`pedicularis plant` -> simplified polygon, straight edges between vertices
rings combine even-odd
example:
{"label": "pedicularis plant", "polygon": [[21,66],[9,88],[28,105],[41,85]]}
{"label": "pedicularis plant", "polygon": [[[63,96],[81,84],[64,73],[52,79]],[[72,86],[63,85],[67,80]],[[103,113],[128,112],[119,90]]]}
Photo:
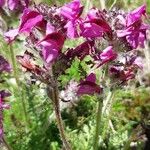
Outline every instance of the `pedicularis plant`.
{"label": "pedicularis plant", "polygon": [[[14,10],[20,6],[23,11],[20,21],[19,28],[8,31],[4,35],[5,38],[10,45],[21,35],[25,35],[27,49],[22,56],[20,55],[16,57],[18,61],[24,69],[24,71],[29,73],[33,77],[46,85],[47,94],[52,102],[56,116],[58,127],[63,144],[64,149],[68,150],[72,149],[69,141],[66,137],[60,111],[60,101],[65,99],[70,100],[74,97],[79,97],[85,94],[97,96],[98,105],[96,129],[94,138],[93,149],[98,149],[98,145],[100,130],[101,117],[103,112],[104,112],[108,102],[111,101],[115,89],[122,87],[127,83],[127,81],[134,78],[138,69],[142,69],[142,59],[139,55],[139,49],[144,48],[144,43],[146,40],[146,31],[150,29],[150,26],[143,21],[147,19],[146,10],[146,5],[143,5],[136,9],[130,12],[126,12],[122,10],[113,9],[109,10],[100,10],[96,8],[92,8],[86,13],[88,14],[83,13],[84,9],[79,0],[75,0],[61,7],[54,6],[50,7],[44,4],[36,5],[28,7],[29,1],[24,2],[16,0],[12,0],[10,6],[10,0],[8,4],[9,9]],[[71,90],[72,94],[66,91],[66,93],[60,94],[59,88],[62,86],[58,79],[60,76],[64,74],[67,69],[70,68],[73,61],[78,58],[82,63],[88,56],[89,62],[86,62],[90,69],[83,78],[82,76],[80,83],[76,84],[76,82],[71,82],[70,86],[72,86]],[[65,43],[67,41],[75,40],[82,41],[77,47],[72,47],[66,48]],[[0,0],[0,7],[4,6],[4,1]],[[4,96],[8,94],[1,94],[1,99],[2,101]],[[108,95],[107,101],[103,99]],[[0,102],[0,110],[3,106]],[[2,132],[0,129],[0,135]]]}

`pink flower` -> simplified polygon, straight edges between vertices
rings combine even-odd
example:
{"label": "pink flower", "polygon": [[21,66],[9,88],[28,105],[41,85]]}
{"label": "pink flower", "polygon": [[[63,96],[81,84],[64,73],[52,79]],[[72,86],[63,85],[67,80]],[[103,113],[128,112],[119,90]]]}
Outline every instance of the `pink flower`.
{"label": "pink flower", "polygon": [[53,33],[46,35],[42,40],[37,43],[37,45],[41,46],[42,48],[42,56],[45,62],[48,64],[54,61],[58,56],[63,46],[65,39],[63,35],[61,33],[57,32],[53,32]]}
{"label": "pink flower", "polygon": [[19,33],[24,33],[24,32],[28,33],[31,32],[32,28],[36,26],[40,25],[40,24],[43,20],[43,16],[37,12],[35,11],[33,11],[27,8],[28,9],[25,9],[21,18],[21,23],[19,29]]}
{"label": "pink flower", "polygon": [[76,38],[80,35],[79,34],[77,30],[77,25],[78,27],[79,23],[78,21],[68,21],[68,22],[65,26],[66,29],[67,27],[67,37],[73,39],[71,38]]}
{"label": "pink flower", "polygon": [[98,85],[96,83],[96,77],[94,73],[90,73],[92,74],[88,75],[84,81],[81,81],[80,85],[79,83],[79,88],[77,92],[78,95],[89,94],[89,95],[100,94],[102,92],[102,88]]}
{"label": "pink flower", "polygon": [[24,8],[23,14],[21,18],[21,22],[19,28],[20,29],[14,29],[9,31],[4,34],[4,36],[7,42],[10,43],[14,41],[17,36],[21,33],[25,33],[29,34],[34,27],[40,27],[44,28],[42,27],[46,28],[46,23],[44,19],[43,20],[43,16],[38,13],[38,12],[30,10],[31,9],[26,8],[25,10]]}
{"label": "pink flower", "polygon": [[128,14],[125,21],[122,21],[124,26],[124,29],[120,30],[117,31],[117,36],[120,37],[125,37],[127,41],[132,47],[134,49],[138,47],[139,46],[143,48],[144,47],[144,43],[146,39],[146,31],[150,29],[150,25],[144,24],[142,21],[142,15],[145,15],[146,13],[146,5],[143,5],[140,7]]}
{"label": "pink flower", "polygon": [[141,20],[142,15],[146,15],[146,5],[145,4],[141,6],[131,12],[127,15],[126,21],[126,25],[129,26],[133,25],[134,23],[140,20]]}
{"label": "pink flower", "polygon": [[98,55],[96,59],[96,60],[100,61],[100,65],[99,63],[98,67],[104,64],[114,60],[117,58],[117,53],[114,51],[112,46],[109,46],[105,49],[99,54]]}
{"label": "pink flower", "polygon": [[79,18],[83,10],[83,6],[80,4],[80,0],[74,0],[74,1],[68,4],[67,4],[60,9],[60,13],[63,17],[68,19],[68,21],[66,25],[65,24],[65,28],[67,28],[67,34],[68,38],[75,38],[79,36],[79,34],[77,30],[78,25],[81,23],[81,19]]}
{"label": "pink flower", "polygon": [[81,14],[83,10],[83,6],[80,4],[80,0],[76,0],[72,1],[72,2],[67,4],[62,7],[61,6],[60,13],[61,15],[69,20],[74,20],[78,18],[79,18],[79,17]]}
{"label": "pink flower", "polygon": [[111,32],[111,29],[109,25],[106,21],[104,17],[103,18],[103,13],[98,11],[97,9],[91,9],[87,15],[86,19],[83,23],[83,24],[80,25],[81,33],[82,36],[87,38],[102,37],[104,33]]}
{"label": "pink flower", "polygon": [[0,7],[3,7],[5,3],[5,0],[0,0]]}

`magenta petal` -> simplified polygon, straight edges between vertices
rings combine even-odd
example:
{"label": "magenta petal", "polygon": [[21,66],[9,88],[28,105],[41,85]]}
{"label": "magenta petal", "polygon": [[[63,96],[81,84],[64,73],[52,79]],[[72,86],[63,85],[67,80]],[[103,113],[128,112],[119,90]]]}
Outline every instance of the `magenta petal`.
{"label": "magenta petal", "polygon": [[36,44],[38,45],[49,46],[53,47],[53,49],[61,49],[63,46],[65,39],[64,37],[61,33],[55,32],[47,35],[45,36],[47,37],[45,37],[40,41]]}
{"label": "magenta petal", "polygon": [[124,37],[128,35],[132,34],[133,31],[131,27],[129,28],[128,28],[124,30],[117,30],[117,36],[120,37]]}
{"label": "magenta petal", "polygon": [[39,24],[42,20],[43,22],[43,16],[39,14],[39,13],[35,11],[31,11],[30,9],[25,9],[23,13],[23,15],[21,19],[21,24],[19,30],[20,33],[25,32],[29,33],[32,29],[34,27]]}
{"label": "magenta petal", "polygon": [[0,7],[3,7],[5,3],[5,0],[0,0]]}
{"label": "magenta petal", "polygon": [[47,23],[46,28],[46,35],[53,33],[55,31],[55,27],[53,26],[49,23]]}
{"label": "magenta petal", "polygon": [[117,54],[112,48],[112,46],[110,46],[108,47],[102,51],[101,55],[100,53],[100,58],[102,62],[101,64],[103,64],[116,59],[117,58]]}
{"label": "magenta petal", "polygon": [[86,81],[94,82],[95,84],[96,80],[96,75],[93,73],[92,73],[86,77]]}
{"label": "magenta petal", "polygon": [[60,11],[61,15],[65,17],[70,20],[74,20],[77,19],[82,12],[83,8],[80,3],[80,0],[74,0],[73,2],[69,3],[62,7]]}
{"label": "magenta petal", "polygon": [[94,83],[88,82],[84,82],[86,83],[82,83],[79,88],[77,92],[78,95],[88,94],[89,95],[94,95],[95,93],[100,94],[101,90],[101,88],[97,85]]}
{"label": "magenta petal", "polygon": [[96,82],[96,75],[93,73],[92,73],[86,77],[85,81],[81,81],[80,85],[79,83],[79,88],[77,92],[78,95],[89,94],[89,95],[93,95],[97,93],[98,94],[100,94],[102,92],[102,88],[94,82]]}
{"label": "magenta petal", "polygon": [[127,26],[129,26],[133,24],[135,22],[139,21],[141,19],[142,15],[145,15],[146,11],[146,5],[143,5],[141,6],[130,13],[128,14],[127,19]]}
{"label": "magenta petal", "polygon": [[87,38],[100,37],[103,35],[103,29],[98,25],[94,23],[84,23],[82,27],[81,25],[81,29],[82,33],[81,34],[82,36]]}
{"label": "magenta petal", "polygon": [[46,46],[48,47],[44,47],[42,51],[42,55],[44,60],[47,64],[49,64],[55,60],[58,56],[58,50],[54,49],[50,49],[52,48],[50,47]]}
{"label": "magenta petal", "polygon": [[69,21],[65,26],[66,29],[67,27],[67,34],[68,38],[74,38],[78,37],[77,29],[76,24],[75,22]]}
{"label": "magenta petal", "polygon": [[87,15],[86,21],[89,21],[93,19],[98,19],[97,15],[98,11],[98,9],[90,9]]}
{"label": "magenta petal", "polygon": [[94,42],[95,41],[86,41],[84,42],[78,46],[74,49],[70,49],[67,53],[67,55],[68,59],[77,57],[81,60],[83,60],[87,55],[91,55],[94,51],[95,53]]}

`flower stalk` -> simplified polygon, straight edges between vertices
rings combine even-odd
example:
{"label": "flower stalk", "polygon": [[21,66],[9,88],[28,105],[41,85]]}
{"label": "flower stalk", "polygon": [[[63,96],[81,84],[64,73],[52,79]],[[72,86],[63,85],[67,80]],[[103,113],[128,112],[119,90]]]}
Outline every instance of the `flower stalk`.
{"label": "flower stalk", "polygon": [[100,98],[98,102],[97,114],[96,119],[96,125],[95,134],[93,146],[93,150],[98,150],[98,149],[99,141],[98,143],[99,139],[100,131],[101,127],[102,113],[103,102],[101,98]]}
{"label": "flower stalk", "polygon": [[52,93],[50,94],[52,95],[48,94],[49,98],[51,98],[53,103],[55,113],[56,117],[57,124],[59,131],[61,139],[63,143],[64,149],[67,150],[71,150],[71,147],[69,143],[65,134],[65,131],[61,115],[60,108],[59,98],[58,96],[59,94],[57,84],[53,87],[54,88],[48,87],[49,92],[48,90],[48,93]]}
{"label": "flower stalk", "polygon": [[4,136],[2,140],[4,145],[7,149],[8,150],[13,150],[7,142],[5,138],[4,139]]}
{"label": "flower stalk", "polygon": [[[18,89],[20,85],[18,76],[17,73],[18,75],[17,71],[16,62],[15,56],[12,45],[10,44],[9,48],[10,50],[10,54],[13,70],[13,74],[16,81],[17,87]],[[28,121],[27,112],[26,112],[25,97],[23,91],[22,90],[20,91],[21,97],[21,102],[24,114],[26,122],[29,126],[30,123]]]}

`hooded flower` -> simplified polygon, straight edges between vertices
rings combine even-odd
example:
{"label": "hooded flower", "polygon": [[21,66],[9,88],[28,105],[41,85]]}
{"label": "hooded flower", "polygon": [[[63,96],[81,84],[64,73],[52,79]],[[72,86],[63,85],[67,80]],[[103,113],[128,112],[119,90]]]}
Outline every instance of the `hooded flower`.
{"label": "hooded flower", "polygon": [[140,20],[141,20],[142,15],[146,15],[146,5],[145,4],[141,6],[131,12],[127,15],[126,21],[126,25],[129,26],[133,25],[134,23],[139,21]]}
{"label": "hooded flower", "polygon": [[114,51],[112,46],[109,46],[105,49],[99,54],[98,55],[95,60],[98,61],[98,64],[100,60],[100,65],[99,63],[98,67],[104,64],[114,60],[117,58],[117,53]]}
{"label": "hooded flower", "polygon": [[19,28],[19,32],[22,33],[26,32],[27,33],[31,32],[32,28],[39,25],[41,21],[42,23],[43,19],[43,16],[37,12],[29,9],[27,9],[29,8],[25,9],[21,18],[21,23]]}
{"label": "hooded flower", "polygon": [[89,94],[89,95],[100,94],[102,92],[102,88],[97,84],[96,83],[96,75],[94,73],[90,73],[92,74],[88,75],[84,81],[81,81],[80,85],[79,83],[79,88],[77,92],[78,95]]}
{"label": "hooded flower", "polygon": [[79,18],[83,10],[83,6],[80,4],[80,0],[76,0],[72,1],[72,2],[65,5],[66,6],[61,7],[60,12],[61,15],[68,20],[67,25],[66,23],[65,28],[67,28],[67,36],[70,38],[74,38],[79,36],[77,29],[77,26],[81,23],[81,19]]}
{"label": "hooded flower", "polygon": [[46,35],[46,37],[45,37],[40,41],[36,44],[42,47],[42,56],[44,60],[47,64],[49,64],[55,60],[59,54],[63,46],[65,39],[63,35],[61,33],[57,32],[53,32],[53,33]]}
{"label": "hooded flower", "polygon": [[128,69],[123,67],[124,66],[117,66],[113,65],[115,66],[111,66],[109,72],[110,70],[110,74],[112,79],[116,79],[119,84],[120,82],[123,83],[134,78],[135,76],[134,70],[133,70],[129,68]]}
{"label": "hooded flower", "polygon": [[62,7],[61,6],[60,13],[61,15],[69,20],[74,20],[78,18],[79,18],[79,17],[81,14],[83,10],[83,6],[80,4],[80,0],[76,0],[72,1],[72,2],[67,4]]}
{"label": "hooded flower", "polygon": [[140,57],[138,57],[134,54],[129,54],[131,55],[127,55],[119,60],[119,63],[113,64],[115,65],[110,66],[110,70],[109,68],[110,74],[112,79],[116,79],[117,81],[121,81],[122,83],[134,78],[135,76],[135,72],[136,74],[137,69],[142,69],[143,67],[142,62],[142,58]]}
{"label": "hooded flower", "polygon": [[86,20],[80,25],[81,33],[82,36],[88,38],[102,37],[104,33],[111,32],[111,29],[109,25],[106,21],[103,16],[103,13],[98,11],[97,9],[91,9],[87,15]]}
{"label": "hooded flower", "polygon": [[142,21],[142,16],[146,14],[146,5],[144,5],[136,9],[127,15],[124,21],[122,21],[123,20],[123,16],[121,20],[122,22],[124,26],[125,27],[121,30],[118,30],[117,33],[118,37],[125,37],[127,41],[132,47],[134,49],[138,47],[139,46],[143,48],[144,47],[144,43],[146,39],[146,31],[150,29],[150,26],[146,24],[145,25]]}
{"label": "hooded flower", "polygon": [[0,55],[0,73],[4,71],[6,72],[10,72],[11,71],[11,67],[9,63],[4,59],[4,57]]}
{"label": "hooded flower", "polygon": [[9,43],[15,40],[15,39],[18,35],[18,34],[22,33],[26,33],[29,34],[34,27],[44,27],[44,29],[46,25],[42,15],[40,15],[37,11],[33,11],[27,8],[25,10],[24,8],[23,14],[21,18],[21,22],[19,28],[20,29],[14,29],[9,31],[4,34],[4,36],[7,42],[9,42]]}

